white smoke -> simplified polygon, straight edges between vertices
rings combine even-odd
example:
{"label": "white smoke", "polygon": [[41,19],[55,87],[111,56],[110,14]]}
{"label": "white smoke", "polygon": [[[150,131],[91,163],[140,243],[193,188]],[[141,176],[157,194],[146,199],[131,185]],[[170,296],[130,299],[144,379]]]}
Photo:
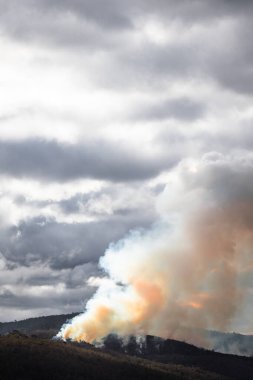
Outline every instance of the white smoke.
{"label": "white smoke", "polygon": [[253,159],[228,158],[216,153],[205,155],[200,161],[187,160],[172,172],[167,187],[157,200],[157,207],[161,217],[151,230],[132,231],[119,242],[111,244],[100,261],[100,266],[104,269],[106,277],[98,282],[97,292],[88,302],[84,312],[62,327],[58,337],[80,341],[94,342],[99,340],[112,332],[122,336],[148,334],[185,339],[197,343],[196,329],[208,328],[226,330],[230,328],[233,319],[240,311],[243,299],[247,292],[247,288],[238,286],[238,280],[248,269],[253,257],[252,245],[253,237]]}

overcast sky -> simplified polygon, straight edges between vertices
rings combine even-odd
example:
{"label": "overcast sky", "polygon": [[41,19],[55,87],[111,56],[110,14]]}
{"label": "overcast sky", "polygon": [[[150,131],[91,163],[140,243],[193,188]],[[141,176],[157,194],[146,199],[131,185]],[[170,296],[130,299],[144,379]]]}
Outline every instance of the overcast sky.
{"label": "overcast sky", "polygon": [[250,157],[253,144],[253,55],[252,32],[253,2],[245,0],[127,0],[0,0],[0,286],[0,320],[4,321],[40,315],[79,311],[95,289],[88,279],[99,275],[98,260],[110,243],[121,238],[131,229],[148,227],[157,220],[156,199],[166,185],[169,173],[186,159],[200,160],[204,156],[215,152],[225,156]]}

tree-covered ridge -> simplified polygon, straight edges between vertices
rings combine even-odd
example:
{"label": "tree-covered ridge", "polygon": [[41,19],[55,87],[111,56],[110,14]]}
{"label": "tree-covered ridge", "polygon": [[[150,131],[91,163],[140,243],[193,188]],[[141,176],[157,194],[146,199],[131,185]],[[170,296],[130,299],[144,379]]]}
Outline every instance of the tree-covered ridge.
{"label": "tree-covered ridge", "polygon": [[3,337],[0,337],[0,376],[1,380],[46,380],[51,379],[58,380],[62,379],[67,380],[79,380],[83,379],[104,380],[116,380],[120,379],[125,380],[184,380],[188,379],[197,380],[211,380],[226,379],[225,377],[202,370],[196,367],[192,368],[180,365],[170,364],[163,364],[125,355],[107,352],[102,351],[94,348],[86,349],[67,343],[56,341],[43,340],[38,338],[30,338],[18,333]]}

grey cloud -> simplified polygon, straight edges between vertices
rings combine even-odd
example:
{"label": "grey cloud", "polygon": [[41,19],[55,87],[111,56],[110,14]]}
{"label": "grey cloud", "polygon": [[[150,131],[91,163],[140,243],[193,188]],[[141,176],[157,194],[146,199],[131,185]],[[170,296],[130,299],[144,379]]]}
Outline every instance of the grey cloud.
{"label": "grey cloud", "polygon": [[[207,0],[175,1],[159,0],[119,2],[115,0],[102,1],[76,0],[53,1],[39,0],[35,2],[30,0],[22,2],[14,0],[8,2],[0,1],[1,9],[0,26],[4,32],[16,39],[41,43],[49,47],[53,44],[54,49],[59,47],[71,52],[73,59],[79,62],[81,72],[85,61],[87,67],[87,54],[84,58],[81,53],[87,49],[94,55],[97,49],[103,50],[103,54],[95,63],[95,71],[93,80],[106,87],[121,86],[128,87],[145,86],[158,87],[162,85],[168,86],[168,79],[185,78],[189,79],[193,77],[201,79],[214,80],[222,86],[241,93],[251,94],[253,90],[252,72],[251,21],[253,13],[253,7],[251,1]],[[178,30],[182,29],[185,33],[195,26],[204,25],[207,32],[200,31],[199,36],[188,38],[183,42],[179,40],[162,46],[145,41],[139,44],[132,44],[132,33],[138,31],[138,20],[144,17],[151,19],[157,19],[166,25],[177,24]],[[219,22],[231,21],[231,30],[228,36],[223,36],[219,30]],[[78,56],[72,54],[73,47],[78,47]],[[216,45],[212,43],[214,39],[220,42]],[[211,41],[208,34],[212,30]]]}
{"label": "grey cloud", "polygon": [[147,226],[154,221],[147,218],[147,214],[143,216],[134,214],[127,217],[116,216],[96,222],[84,223],[75,223],[71,224],[61,223],[41,217],[21,222],[18,226],[14,226],[7,229],[2,229],[0,233],[0,251],[5,258],[7,260],[15,265],[31,266],[44,264],[48,264],[51,268],[58,269],[70,268],[92,262],[95,264],[111,242],[117,240],[126,234],[130,229],[142,226]]}
{"label": "grey cloud", "polygon": [[62,47],[66,46],[71,49],[75,47],[86,49],[95,48],[111,48],[117,40],[122,38],[118,35],[115,39],[115,34],[119,30],[123,32],[131,27],[131,21],[127,13],[122,8],[116,0],[108,0],[107,3],[97,0],[93,2],[87,1],[53,1],[39,0],[35,2],[31,0],[26,0],[21,3],[15,0],[12,0],[7,3],[4,1],[0,1],[1,8],[0,25],[2,30],[9,35],[18,40],[23,40],[37,43]]}
{"label": "grey cloud", "polygon": [[184,42],[175,41],[175,42],[166,44],[168,46],[159,46],[150,42],[145,42],[140,46],[133,47],[130,45],[128,50],[123,51],[119,56],[121,59],[120,63],[128,65],[129,67],[138,68],[147,75],[154,73],[159,77],[166,75],[185,75],[191,72],[196,62],[196,55],[198,52],[194,54],[194,47]]}
{"label": "grey cloud", "polygon": [[195,142],[199,141],[203,146],[203,151],[207,151],[210,150],[222,152],[224,153],[234,151],[251,151],[253,148],[253,135],[252,124],[253,120],[241,120],[239,124],[230,129],[225,130],[223,129],[215,133],[210,132],[206,131],[205,133],[195,135]]}
{"label": "grey cloud", "polygon": [[[241,204],[246,203],[251,204],[253,201],[253,158],[250,154],[241,156],[239,155],[225,155],[215,152],[209,152],[203,156],[197,171],[193,174],[185,175],[185,180],[191,188],[201,188],[207,190],[212,196],[214,200],[222,205],[226,204],[241,203]],[[251,221],[253,226],[253,217]]]}
{"label": "grey cloud", "polygon": [[89,200],[89,195],[91,194],[76,194],[76,195],[70,198],[63,200],[59,202],[60,207],[66,214],[79,213],[81,210],[81,206],[84,206]]}
{"label": "grey cloud", "polygon": [[[108,214],[117,215],[145,215],[149,218],[155,215],[154,205],[150,204],[153,199],[155,191],[144,186],[141,189],[137,186],[133,185],[132,188],[129,184],[127,191],[121,186],[112,185],[114,186],[108,186],[100,190],[87,193],[78,193],[69,198],[61,200],[56,203],[65,214],[85,214],[91,216],[98,216],[99,218],[108,217]],[[149,206],[147,209],[147,203]]]}
{"label": "grey cloud", "polygon": [[[4,272],[0,272],[0,301],[2,309],[10,316],[18,310],[19,314],[24,311],[23,315],[48,314],[81,310],[83,307],[82,303],[86,302],[97,288],[87,286],[86,282],[90,276],[100,277],[104,275],[98,267],[98,260],[112,241],[116,241],[124,236],[129,230],[142,226],[147,227],[154,221],[146,214],[127,213],[122,216],[120,212],[109,218],[95,222],[66,224],[40,217],[22,221],[19,225],[0,230],[0,244],[1,260],[5,260]],[[46,289],[63,283],[65,288],[58,292]],[[30,288],[36,286],[36,295],[31,294]]]}
{"label": "grey cloud", "polygon": [[43,295],[35,294],[37,295],[32,295],[28,293],[23,295],[16,294],[12,291],[7,290],[3,291],[0,295],[0,302],[2,308],[18,308],[22,310],[32,309],[51,308],[63,308],[66,304],[74,309],[79,305],[79,308],[81,308],[81,300],[88,299],[92,294],[95,290],[88,287],[84,289],[77,289],[66,292],[59,294],[55,293],[51,291],[50,298],[48,294]]}
{"label": "grey cloud", "polygon": [[[114,184],[102,188],[102,189],[85,193],[77,193],[70,197],[59,200],[31,200],[21,195],[9,198],[14,202],[17,207],[30,207],[39,211],[42,216],[44,208],[48,210],[50,208],[56,215],[59,211],[66,216],[70,215],[73,217],[85,216],[89,218],[99,218],[99,220],[106,219],[107,221],[109,214],[112,218],[116,216],[137,217],[139,215],[146,216],[146,218],[150,220],[155,217],[156,213],[155,208],[153,203],[154,197],[157,193],[156,187],[154,188],[150,188],[144,185],[140,187],[139,184],[133,183],[131,187],[130,183],[125,190],[125,186]],[[8,197],[8,194],[5,193],[2,195]]]}
{"label": "grey cloud", "polygon": [[239,154],[242,156],[253,150],[253,131],[252,127],[253,121],[251,117],[247,118],[244,117],[240,120],[235,122],[235,124],[231,126],[227,125],[214,130],[207,128],[202,130],[192,131],[188,129],[184,131],[175,131],[173,128],[169,129],[168,128],[157,134],[156,141],[157,144],[161,144],[161,149],[163,150],[167,149],[171,146],[178,147],[178,150],[187,152],[186,156],[191,152],[197,152],[201,154],[214,151],[224,154],[230,154],[233,152]]}
{"label": "grey cloud", "polygon": [[[105,71],[97,67],[98,79],[106,86],[123,86],[136,88],[136,82],[140,88],[165,88],[169,86],[171,82],[196,79],[200,81],[209,81],[218,83],[221,87],[229,89],[236,92],[247,94],[251,94],[253,90],[252,72],[253,68],[252,60],[253,56],[250,29],[251,18],[247,19],[247,14],[244,18],[235,19],[237,22],[231,22],[227,35],[219,35],[219,26],[210,25],[210,30],[206,29],[202,36],[200,31],[199,35],[183,41],[179,40],[177,41],[169,42],[162,46],[146,41],[139,45],[126,45],[125,48],[115,52],[113,56],[104,57],[105,64]],[[213,38],[219,39],[219,44],[213,44]],[[181,28],[185,31],[188,27],[184,23]],[[113,66],[113,77],[109,72]]]}
{"label": "grey cloud", "polygon": [[177,162],[178,158],[171,156],[158,156],[148,157],[142,156],[133,150],[122,146],[107,142],[99,141],[73,145],[61,144],[54,141],[32,140],[26,140],[22,141],[0,141],[0,173],[11,176],[63,182],[83,178],[91,178],[115,181],[136,181],[154,177],[164,170],[169,168]]}
{"label": "grey cloud", "polygon": [[253,90],[253,82],[252,78],[253,64],[253,48],[251,36],[251,23],[252,17],[245,17],[245,18],[236,22],[234,27],[231,31],[231,35],[229,41],[223,41],[224,48],[222,51],[214,49],[212,55],[210,54],[206,59],[206,66],[210,76],[216,79],[221,85],[239,93],[252,94]]}
{"label": "grey cloud", "polygon": [[[31,0],[26,0],[21,3],[17,0],[11,0],[7,2],[5,0],[0,1],[2,22],[9,31],[15,33],[17,38],[19,33],[25,35],[27,38],[29,34],[45,34],[50,40],[50,31],[49,22],[58,26],[60,30],[56,33],[51,35],[51,40],[57,38],[61,33],[64,35],[63,25],[60,21],[63,19],[67,31],[68,29],[67,24],[71,19],[70,15],[75,16],[76,20],[86,20],[105,30],[131,28],[135,19],[144,15],[149,16],[155,15],[161,19],[170,20],[197,21],[223,17],[229,15],[247,14],[252,8],[252,2],[245,0],[241,2],[225,0],[202,0],[204,1],[192,0],[188,1],[182,0],[142,0],[123,2],[119,2],[116,0],[95,0],[91,2],[88,0],[55,0],[51,1],[47,0],[38,0],[35,2]],[[81,36],[76,35],[76,38],[80,40]],[[36,23],[31,18],[32,16]]]}
{"label": "grey cloud", "polygon": [[134,118],[138,118],[149,121],[167,119],[171,118],[176,119],[183,121],[193,121],[202,117],[205,111],[205,105],[199,102],[190,99],[185,97],[180,98],[170,99],[167,100],[149,104],[141,108],[134,114]]}
{"label": "grey cloud", "polygon": [[[184,79],[190,81],[194,78],[203,81],[214,81],[224,88],[243,94],[252,94],[253,90],[252,69],[253,53],[251,37],[251,23],[253,12],[253,6],[246,2],[238,7],[227,2],[221,2],[215,6],[213,2],[188,1],[190,2],[178,2],[179,14],[174,15],[174,22],[182,18],[181,29],[185,34],[190,27],[186,22],[194,9],[194,4],[206,10],[207,21],[201,12],[200,19],[191,20],[193,26],[198,27],[204,22],[205,30],[191,38],[184,40],[178,39],[160,46],[154,43],[145,41],[136,46],[126,45],[125,49],[117,52],[110,63],[114,68],[114,79],[107,73],[109,80],[114,84],[135,87],[137,82],[140,87],[145,86],[155,88],[167,87],[171,81]],[[165,7],[173,21],[173,8],[166,1]],[[227,23],[228,31],[224,35],[219,25]],[[186,18],[179,12],[188,9]],[[217,19],[215,22],[212,18],[212,11]],[[159,14],[158,19],[162,21],[163,15]],[[212,43],[214,39],[219,40],[217,44]],[[180,34],[180,26],[177,30]],[[209,22],[210,27],[206,28]]]}
{"label": "grey cloud", "polygon": [[101,213],[97,212],[90,207],[90,203],[93,201],[99,200],[99,198],[105,194],[105,190],[101,191],[99,191],[95,192],[95,191],[87,193],[78,193],[71,197],[66,199],[64,199],[58,202],[58,205],[65,214],[73,214],[80,213],[85,211],[87,214],[92,215],[100,215],[101,217],[102,211]]}
{"label": "grey cloud", "polygon": [[[87,281],[91,276],[96,277],[103,275],[95,263],[87,263],[74,268],[59,270],[53,269],[45,265],[32,265],[28,267],[20,266],[12,269],[4,268],[0,268],[0,293],[1,307],[16,307],[20,309],[29,307],[30,309],[50,307],[57,307],[69,304],[73,305],[74,298],[74,304],[78,305],[90,296],[96,288],[87,286]],[[72,301],[67,300],[72,298]]]}
{"label": "grey cloud", "polygon": [[101,270],[98,267],[96,263],[87,263],[70,269],[65,274],[63,279],[63,275],[62,278],[65,283],[67,288],[82,288],[87,285],[86,284],[87,280],[92,276],[93,277],[97,277],[102,276]]}
{"label": "grey cloud", "polygon": [[[1,315],[1,320],[19,319],[18,315],[22,318],[30,316],[78,311],[83,309],[84,305],[97,288],[87,286],[87,280],[92,276],[102,276],[101,270],[99,270],[96,263],[87,263],[74,268],[62,269],[53,269],[42,263],[40,265],[36,264],[26,267],[19,265],[9,269],[7,260],[4,267],[0,266],[0,293]],[[1,265],[4,257],[0,254]]]}
{"label": "grey cloud", "polygon": [[[102,275],[96,263],[90,262],[73,268],[63,269],[58,270],[43,266],[39,269],[35,267],[31,266],[25,268],[26,272],[23,274],[24,267],[20,267],[13,270],[9,270],[8,273],[9,278],[16,276],[14,284],[17,286],[22,286],[26,287],[33,286],[55,286],[60,283],[65,284],[67,290],[68,289],[83,288],[86,284],[87,280],[92,276],[96,277]],[[5,283],[8,282],[5,278]]]}
{"label": "grey cloud", "polygon": [[139,0],[139,5],[140,3],[145,12],[150,13],[152,12],[164,20],[172,19],[181,20],[188,23],[199,22],[206,22],[209,20],[214,20],[218,18],[231,17],[235,15],[244,15],[253,10],[252,2],[249,0],[243,0],[239,2],[235,0],[201,0],[203,1],[195,0]]}
{"label": "grey cloud", "polygon": [[31,269],[31,274],[28,276],[23,276],[22,279],[17,279],[17,285],[20,286],[26,287],[33,286],[54,286],[58,284],[62,279],[61,273],[57,271],[52,271],[47,273],[43,273],[39,274],[36,271],[32,266]]}
{"label": "grey cloud", "polygon": [[106,2],[102,0],[96,0],[91,2],[88,0],[77,0],[73,1],[67,0],[52,0],[54,1],[47,0],[37,2],[39,6],[43,10],[53,10],[57,12],[73,13],[79,18],[83,18],[88,20],[94,22],[99,25],[111,29],[117,28],[121,29],[130,27],[131,23],[130,19],[127,14],[127,7],[124,3],[120,3],[116,0],[107,0]]}
{"label": "grey cloud", "polygon": [[202,50],[195,46],[195,42],[191,43],[176,41],[172,43],[168,43],[164,46],[159,46],[149,41],[144,42],[136,45],[126,44],[122,49],[115,51],[113,55],[107,55],[103,57],[103,63],[100,62],[95,66],[96,74],[95,80],[98,84],[106,87],[127,88],[135,89],[137,87],[141,89],[162,89],[167,88],[172,80],[173,81],[184,78],[188,78],[199,75],[201,71],[202,61]]}

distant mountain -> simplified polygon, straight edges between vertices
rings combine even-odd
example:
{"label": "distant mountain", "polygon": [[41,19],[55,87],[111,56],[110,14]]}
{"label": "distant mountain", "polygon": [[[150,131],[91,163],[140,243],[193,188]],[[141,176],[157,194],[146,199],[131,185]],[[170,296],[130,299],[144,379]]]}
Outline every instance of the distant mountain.
{"label": "distant mountain", "polygon": [[190,367],[174,364],[163,364],[118,353],[112,352],[106,352],[93,347],[85,348],[68,343],[37,338],[28,337],[18,332],[15,332],[7,336],[0,337],[0,376],[1,380],[46,380],[50,379],[59,380],[147,380],[184,380],[188,379],[197,380],[225,380],[230,378],[203,370],[197,367]]}
{"label": "distant mountain", "polygon": [[233,354],[247,356],[253,356],[253,335],[246,335],[235,333],[225,333],[214,331],[209,331],[205,333],[211,345],[212,349],[218,352]]}
{"label": "distant mountain", "polygon": [[60,315],[44,316],[35,318],[31,318],[19,321],[9,322],[0,323],[0,335],[4,335],[13,331],[17,330],[27,335],[37,335],[41,337],[47,338],[51,338],[56,335],[56,334],[62,326],[66,322],[79,314],[77,313],[70,314],[64,314]]}

